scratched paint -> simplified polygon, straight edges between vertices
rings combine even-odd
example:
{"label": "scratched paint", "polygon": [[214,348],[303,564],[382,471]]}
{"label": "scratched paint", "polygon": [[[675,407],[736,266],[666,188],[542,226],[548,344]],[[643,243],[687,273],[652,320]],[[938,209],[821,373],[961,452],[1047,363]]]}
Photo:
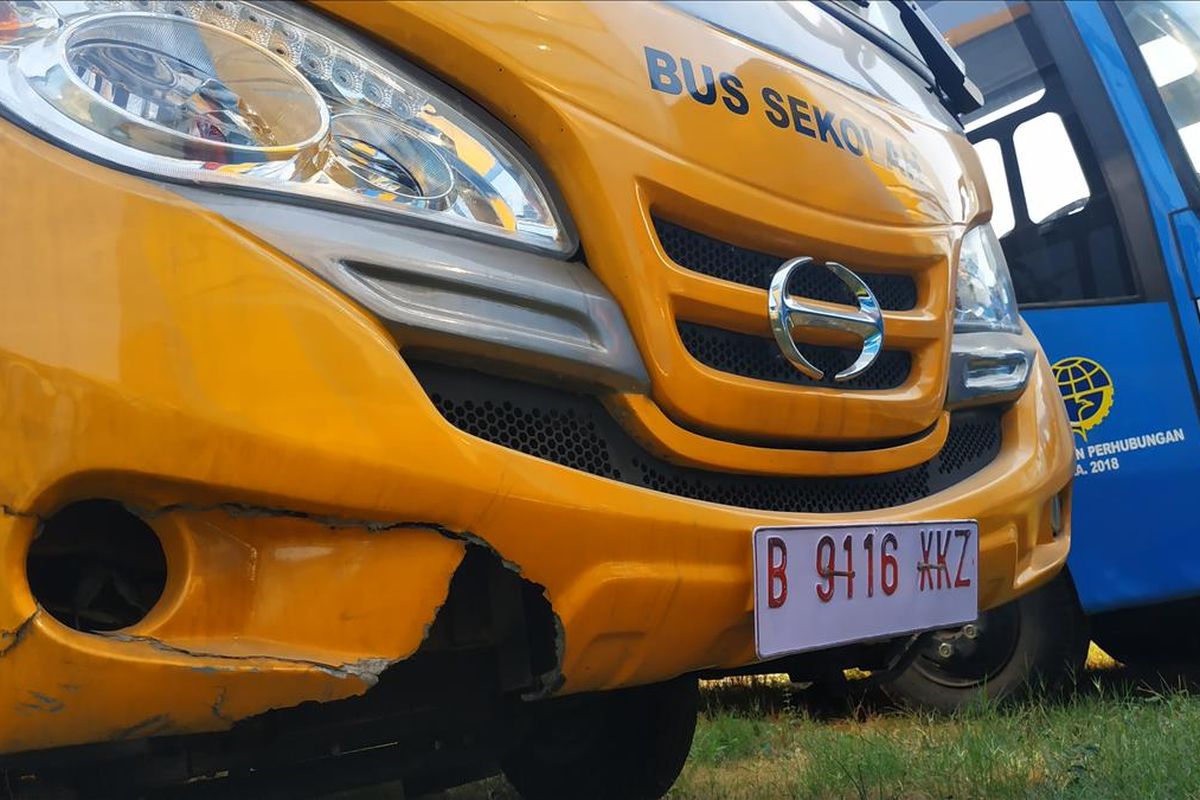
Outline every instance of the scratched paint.
{"label": "scratched paint", "polygon": [[[560,666],[546,683],[569,693],[651,682],[709,666],[735,666],[754,660],[749,535],[756,526],[829,522],[821,515],[762,513],[701,503],[608,481],[481,442],[447,425],[403,361],[407,343],[276,249],[165,186],[95,164],[0,121],[0,156],[7,190],[0,194],[0,453],[0,664],[0,752],[165,732],[217,730],[267,709],[362,694],[376,669],[416,650],[439,606],[465,542],[442,532],[471,531],[544,590],[557,618]],[[988,213],[977,162],[961,135],[915,122],[865,95],[846,96],[833,84],[697,24],[677,27],[678,45],[705,63],[744,60],[756,85],[804,84],[808,95],[844,115],[851,105],[897,136],[915,136],[948,159],[923,166],[936,180],[919,194],[892,191],[884,174],[861,172],[851,181],[828,155],[779,159],[778,137],[798,138],[768,125],[746,131],[711,122],[704,107],[647,101],[640,34],[670,10],[561,4],[529,9],[488,4],[395,4],[331,3],[328,10],[409,48],[417,60],[443,63],[489,107],[501,110],[558,182],[589,246],[589,263],[616,293],[663,392],[679,405],[711,404],[725,425],[764,437],[913,428],[940,412],[945,374],[938,347],[927,347],[931,378],[896,403],[822,392],[799,406],[783,391],[756,405],[743,392],[708,392],[670,327],[655,330],[666,300],[713,314],[733,328],[759,325],[748,305],[726,309],[715,281],[684,284],[645,231],[649,205],[669,207],[718,237],[758,235],[794,246],[851,241],[859,255],[889,253],[902,265],[921,264],[932,306],[948,305],[949,259],[962,226]],[[21,569],[40,514],[86,498],[114,498],[143,511],[164,540],[172,573],[164,599],[144,622],[116,637],[79,635],[37,611]],[[1061,565],[1069,539],[1035,542],[1045,503],[1070,477],[1069,435],[1056,436],[1062,402],[1040,373],[1006,418],[1004,452],[958,491],[912,503],[890,515],[895,521],[971,518],[980,520],[980,602],[992,606],[1049,579]],[[688,441],[684,461],[698,467],[797,475],[850,470],[843,454],[782,455],[694,436],[624,398],[613,398],[667,450]],[[32,690],[64,701],[64,708],[31,727],[14,716]],[[852,456],[863,472],[882,472],[920,454],[911,449]],[[941,342],[949,321],[915,314],[896,328]],[[621,60],[577,60],[580,29]],[[831,191],[795,195],[795,187],[814,177]],[[523,56],[545,40],[554,45],[534,62]],[[534,70],[556,59],[554,82]],[[679,381],[662,380],[667,368],[690,371]],[[613,80],[645,91],[612,93]],[[637,124],[633,133],[612,125],[622,117]],[[753,218],[716,210],[754,208]],[[728,178],[754,173],[759,186]],[[730,136],[758,146],[729,148]]]}
{"label": "scratched paint", "polygon": [[[142,514],[159,533],[169,554],[188,553],[174,561],[163,600],[143,622],[122,631],[91,635],[71,630],[37,609],[16,627],[0,632],[0,750],[17,750],[90,741],[223,729],[245,717],[309,700],[328,701],[366,692],[388,666],[416,651],[441,604],[467,544],[435,529],[407,524],[359,524],[351,520],[236,506],[195,509],[172,506]],[[69,704],[60,697],[57,687],[72,686]],[[295,551],[311,553],[307,559],[294,558]]]}

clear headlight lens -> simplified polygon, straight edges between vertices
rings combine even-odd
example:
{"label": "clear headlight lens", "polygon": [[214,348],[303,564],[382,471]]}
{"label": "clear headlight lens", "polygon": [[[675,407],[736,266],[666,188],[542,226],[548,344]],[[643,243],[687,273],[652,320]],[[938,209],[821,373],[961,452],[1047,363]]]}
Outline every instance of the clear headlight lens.
{"label": "clear headlight lens", "polygon": [[443,89],[432,89],[375,47],[308,11],[281,3],[257,4],[235,0],[0,0],[0,102],[7,112],[62,143],[113,164],[163,178],[263,190],[306,199],[349,204],[363,210],[454,227],[562,254],[575,246],[543,183],[511,146],[476,122],[461,100]]}
{"label": "clear headlight lens", "polygon": [[1019,396],[1026,386],[1035,356],[1036,343],[1022,332],[1012,282],[1001,246],[990,224],[984,224],[969,230],[962,243],[958,265],[954,335],[951,348],[946,405],[950,408],[1009,401]]}
{"label": "clear headlight lens", "polygon": [[957,275],[955,331],[992,331],[1021,332],[1014,289],[1001,246],[990,224],[984,224],[974,228],[966,234],[961,246]]}

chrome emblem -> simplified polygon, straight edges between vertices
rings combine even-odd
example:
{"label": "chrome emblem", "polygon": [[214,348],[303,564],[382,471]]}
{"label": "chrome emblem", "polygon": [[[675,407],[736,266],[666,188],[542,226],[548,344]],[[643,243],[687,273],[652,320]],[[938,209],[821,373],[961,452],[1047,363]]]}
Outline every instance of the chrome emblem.
{"label": "chrome emblem", "polygon": [[820,329],[845,332],[858,336],[862,342],[860,354],[854,363],[834,376],[834,381],[843,382],[861,374],[871,366],[881,352],[884,330],[884,321],[877,301],[871,290],[859,276],[841,264],[829,262],[820,265],[832,272],[851,290],[857,300],[857,309],[830,303],[794,298],[787,293],[787,286],[791,277],[797,270],[817,268],[817,263],[811,257],[798,257],[785,262],[773,275],[768,294],[768,313],[774,337],[787,360],[801,372],[814,380],[821,380],[825,373],[812,364],[797,347],[791,332],[800,329]]}

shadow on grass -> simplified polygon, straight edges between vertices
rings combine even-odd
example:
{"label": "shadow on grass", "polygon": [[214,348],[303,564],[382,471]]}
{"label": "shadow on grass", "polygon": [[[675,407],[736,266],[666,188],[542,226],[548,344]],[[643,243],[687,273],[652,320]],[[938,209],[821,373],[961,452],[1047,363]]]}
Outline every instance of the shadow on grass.
{"label": "shadow on grass", "polygon": [[[740,715],[771,715],[801,713],[815,720],[838,721],[862,721],[874,716],[906,712],[905,708],[887,695],[878,682],[872,679],[851,680],[838,685],[816,684],[808,686],[790,683],[785,676],[757,676],[704,683],[701,710],[711,715],[726,713]],[[1083,671],[1063,689],[1052,693],[1043,693],[1036,699],[1051,706],[1092,698],[1149,697],[1166,694],[1182,694],[1200,697],[1200,664],[1165,664],[1153,667],[1132,667],[1121,665]]]}
{"label": "shadow on grass", "polygon": [[1110,695],[1114,693],[1137,694],[1154,694],[1171,691],[1200,696],[1200,664],[1169,665],[1165,664],[1153,668],[1120,666],[1107,669],[1089,670],[1083,673],[1073,686],[1072,693],[1079,696]]}

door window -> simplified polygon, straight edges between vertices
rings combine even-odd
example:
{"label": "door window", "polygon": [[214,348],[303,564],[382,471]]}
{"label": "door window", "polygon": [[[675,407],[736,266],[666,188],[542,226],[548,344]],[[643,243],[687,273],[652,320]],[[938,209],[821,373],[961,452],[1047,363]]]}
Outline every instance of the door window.
{"label": "door window", "polygon": [[1079,161],[1060,114],[1047,112],[1018,124],[1012,135],[1013,143],[1029,218],[1032,223],[1041,223],[1053,217],[1061,217],[1078,211],[1085,207],[1091,195]]}
{"label": "door window", "polygon": [[1000,144],[995,138],[976,142],[974,146],[979,156],[992,197],[993,211],[991,222],[994,230],[998,237],[1003,237],[1014,229],[1014,216]]}
{"label": "door window", "polygon": [[1200,171],[1200,4],[1193,2],[1173,2],[1169,0],[1140,0],[1118,4],[1143,59],[1195,171]]}
{"label": "door window", "polygon": [[1027,3],[1004,0],[919,0],[921,6],[947,37],[966,64],[968,74],[984,92],[984,106],[962,119],[969,139],[976,145],[993,200],[993,224],[1004,248],[1020,304],[1028,306],[1103,302],[1134,297],[1137,293],[1128,252],[1100,166],[1059,73],[1052,54],[1035,27]]}

